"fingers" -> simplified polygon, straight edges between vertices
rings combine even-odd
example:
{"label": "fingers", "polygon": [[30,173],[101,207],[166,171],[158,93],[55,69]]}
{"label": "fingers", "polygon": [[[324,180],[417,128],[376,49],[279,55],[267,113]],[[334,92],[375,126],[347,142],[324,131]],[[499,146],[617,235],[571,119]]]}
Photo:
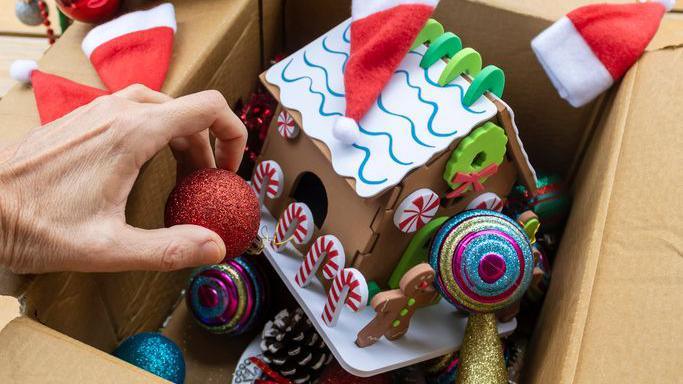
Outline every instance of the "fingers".
{"label": "fingers", "polygon": [[247,137],[246,128],[239,118],[234,114],[221,94],[216,91],[204,91],[179,98],[154,107],[149,127],[152,137],[161,138],[155,143],[157,151],[168,142],[177,137],[185,137],[202,131],[208,127],[216,138],[216,161],[219,167],[236,171],[241,161]]}
{"label": "fingers", "polygon": [[[215,168],[216,165],[213,152],[209,142],[209,138],[208,129],[187,136],[174,138],[168,143],[178,163],[178,176],[182,177],[198,169],[209,168]],[[140,103],[162,104],[169,101],[173,100],[173,98],[165,94],[158,92],[139,84],[134,84],[115,93],[116,96],[121,97]]]}
{"label": "fingers", "polygon": [[151,230],[144,230],[128,226],[118,232],[113,240],[114,246],[107,246],[108,250],[96,258],[100,259],[92,267],[100,271],[150,270],[161,271],[168,271],[203,265],[220,263],[225,256],[225,246],[220,237],[214,232],[202,227],[193,225],[180,225],[168,228]]}
{"label": "fingers", "polygon": [[174,99],[173,98],[163,93],[151,89],[141,84],[134,84],[114,93],[113,95],[131,100],[140,103],[149,103],[160,104]]}

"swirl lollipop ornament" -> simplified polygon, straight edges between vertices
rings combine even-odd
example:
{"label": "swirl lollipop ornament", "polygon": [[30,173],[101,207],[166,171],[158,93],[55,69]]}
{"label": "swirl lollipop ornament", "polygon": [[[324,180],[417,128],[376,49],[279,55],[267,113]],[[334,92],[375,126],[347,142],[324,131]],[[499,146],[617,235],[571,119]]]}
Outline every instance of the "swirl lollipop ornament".
{"label": "swirl lollipop ornament", "polygon": [[238,335],[248,331],[260,320],[264,311],[266,295],[265,291],[266,287],[264,279],[257,265],[247,257],[241,256],[221,264],[207,266],[196,269],[188,286],[186,297],[188,307],[196,320],[201,326],[211,332],[221,334]]}
{"label": "swirl lollipop ornament", "polygon": [[483,210],[469,210],[449,218],[436,233],[430,251],[430,263],[436,272],[435,284],[444,298],[457,307],[470,313],[460,354],[461,368],[458,373],[457,383],[507,383],[507,377],[502,352],[502,345],[498,337],[494,312],[510,305],[521,298],[531,281],[533,269],[533,256],[530,241],[522,228],[510,218],[495,211]]}

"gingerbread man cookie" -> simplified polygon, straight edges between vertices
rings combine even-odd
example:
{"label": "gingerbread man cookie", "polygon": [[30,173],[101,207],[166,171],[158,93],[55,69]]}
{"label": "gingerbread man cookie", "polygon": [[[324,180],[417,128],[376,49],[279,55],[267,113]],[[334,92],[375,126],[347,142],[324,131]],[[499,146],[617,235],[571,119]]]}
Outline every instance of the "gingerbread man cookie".
{"label": "gingerbread man cookie", "polygon": [[381,292],[374,296],[371,303],[376,312],[375,317],[357,335],[356,344],[361,348],[369,346],[375,343],[383,336],[390,340],[394,340],[402,336],[407,332],[411,318],[416,310],[433,302],[439,296],[433,285],[435,273],[429,264],[423,263],[412,268],[401,278],[398,289]]}

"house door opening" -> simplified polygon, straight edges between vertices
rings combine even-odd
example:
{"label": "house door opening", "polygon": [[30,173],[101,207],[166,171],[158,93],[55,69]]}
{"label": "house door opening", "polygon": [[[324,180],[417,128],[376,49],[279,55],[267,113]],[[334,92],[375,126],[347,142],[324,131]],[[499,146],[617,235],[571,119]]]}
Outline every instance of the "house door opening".
{"label": "house door opening", "polygon": [[322,227],[326,218],[328,209],[328,202],[326,190],[323,183],[318,176],[311,172],[305,172],[300,175],[295,183],[291,197],[296,201],[304,203],[309,207],[313,215],[314,223],[318,229]]}

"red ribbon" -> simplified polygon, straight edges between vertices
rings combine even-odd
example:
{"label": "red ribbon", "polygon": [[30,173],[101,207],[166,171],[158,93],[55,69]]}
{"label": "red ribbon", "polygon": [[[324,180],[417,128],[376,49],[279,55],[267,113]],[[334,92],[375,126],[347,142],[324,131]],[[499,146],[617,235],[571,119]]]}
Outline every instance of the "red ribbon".
{"label": "red ribbon", "polygon": [[450,183],[460,183],[462,184],[446,195],[447,198],[453,198],[461,196],[467,191],[470,186],[472,186],[474,190],[480,192],[485,189],[480,179],[494,175],[498,169],[498,164],[493,163],[480,171],[481,172],[463,173],[457,172]]}
{"label": "red ribbon", "polygon": [[249,361],[258,367],[267,376],[267,380],[259,380],[260,383],[290,384],[292,384],[292,382],[282,376],[269,367],[265,362],[258,358],[254,356],[249,357]]}

